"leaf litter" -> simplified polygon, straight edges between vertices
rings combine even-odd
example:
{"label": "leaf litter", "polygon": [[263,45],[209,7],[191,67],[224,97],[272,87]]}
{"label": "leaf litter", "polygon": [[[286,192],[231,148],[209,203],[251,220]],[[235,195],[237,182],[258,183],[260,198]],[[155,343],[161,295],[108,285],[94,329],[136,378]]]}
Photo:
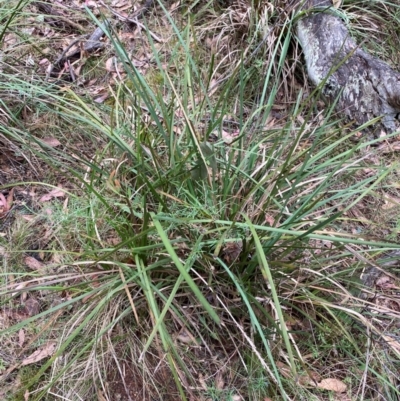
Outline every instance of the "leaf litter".
{"label": "leaf litter", "polygon": [[[68,36],[63,33],[64,44],[58,58],[63,57],[58,63],[54,61],[54,57],[47,57],[40,60],[37,64],[44,67],[43,73],[49,78],[54,74],[53,78],[62,81],[61,85],[68,85],[68,82],[74,81],[89,88],[93,94],[97,92],[94,99],[97,103],[104,103],[110,96],[109,90],[102,80],[86,78],[82,74],[85,65],[91,57],[97,57],[100,52],[105,52],[108,39],[100,38],[98,47],[93,54],[87,55],[80,51],[87,38],[81,38],[70,50],[69,54],[63,54],[75,39],[76,33],[76,25],[68,28],[74,32]],[[100,11],[109,10],[110,6],[118,14],[117,18],[121,21],[133,20],[130,16],[132,12],[132,2],[114,0],[110,5],[101,10],[102,2],[95,1],[73,2],[82,10],[85,6],[91,8],[95,15],[100,15]],[[20,364],[24,366],[36,363],[54,354],[56,347],[56,343],[50,341],[25,358]],[[104,72],[109,73],[108,77],[110,85],[115,85],[123,74],[122,66],[114,64],[114,57],[110,57],[102,61]],[[346,391],[346,386],[341,380],[328,378],[318,382],[316,386],[321,389],[341,393]],[[141,50],[142,54],[134,63],[139,69],[144,68],[140,71],[145,73],[151,64],[150,49],[141,41]],[[231,246],[227,245],[223,250],[225,261],[229,264],[238,258],[242,250],[241,245],[235,243]],[[13,195],[11,191],[5,196],[0,191],[0,219],[9,212],[13,204]],[[119,37],[130,43],[130,47],[137,46],[136,40],[142,37],[141,28],[138,24],[134,32],[119,32]],[[39,198],[38,202],[42,203],[65,197],[66,194],[61,185]],[[32,257],[26,257],[24,263],[32,271],[38,271],[44,268],[45,264]],[[236,138],[239,132],[222,130],[222,139],[228,144],[232,143]],[[382,277],[375,284],[383,289],[396,289],[395,283]],[[41,140],[50,147],[55,148],[61,146],[61,142],[54,137],[45,137]],[[54,7],[48,13],[52,19],[48,19],[50,26],[57,25],[57,17],[63,17],[54,10],[60,7]],[[47,29],[39,33],[50,39],[59,36],[57,30],[45,28]],[[214,384],[217,389],[222,390],[224,386],[224,379],[217,374]],[[39,307],[33,307],[28,311],[19,315],[19,320],[24,316],[31,316],[37,313]],[[183,330],[182,336],[176,339],[184,344],[193,342]],[[381,149],[384,153],[392,152],[398,148],[394,144],[391,149],[387,146]],[[10,46],[18,40],[14,37],[6,35],[6,40]],[[20,331],[19,336],[20,347],[25,341],[26,333]],[[266,214],[266,220],[271,226],[275,224],[274,217]],[[97,28],[92,27],[89,29],[85,27],[87,34],[94,33]],[[397,203],[398,198],[392,197],[391,203]],[[177,2],[171,6],[175,9],[181,3]],[[162,39],[154,34],[161,44]],[[55,64],[60,64],[59,68],[54,69]],[[99,399],[104,396],[99,392]],[[32,35],[39,34],[33,30]],[[25,393],[26,399],[30,393]],[[63,16],[69,18],[68,13]],[[77,56],[78,60],[71,60]],[[203,384],[206,390],[208,385]],[[371,170],[368,174],[374,174]],[[177,132],[181,129],[177,127]]]}

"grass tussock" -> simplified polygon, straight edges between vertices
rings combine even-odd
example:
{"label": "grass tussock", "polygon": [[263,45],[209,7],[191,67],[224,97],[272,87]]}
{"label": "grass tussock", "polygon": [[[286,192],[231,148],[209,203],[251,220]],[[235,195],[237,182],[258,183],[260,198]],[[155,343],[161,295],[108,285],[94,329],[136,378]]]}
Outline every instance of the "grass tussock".
{"label": "grass tussock", "polygon": [[[399,195],[395,136],[370,141],[349,130],[308,84],[294,30],[295,16],[294,6],[281,1],[224,4],[217,2],[153,3],[144,17],[129,23],[118,17],[125,12],[112,3],[62,6],[54,2],[46,15],[36,2],[15,1],[0,6],[1,19],[6,22],[0,30],[1,55],[0,146],[0,318],[0,393],[3,399],[166,400],[395,400],[399,395],[399,340],[398,269]],[[396,25],[399,7],[388,2],[343,2],[342,10],[357,35],[369,37],[368,48],[390,63],[395,51],[381,21]],[[86,38],[100,25],[106,33],[97,52],[82,51]],[[57,63],[67,46],[78,39],[73,55]]]}

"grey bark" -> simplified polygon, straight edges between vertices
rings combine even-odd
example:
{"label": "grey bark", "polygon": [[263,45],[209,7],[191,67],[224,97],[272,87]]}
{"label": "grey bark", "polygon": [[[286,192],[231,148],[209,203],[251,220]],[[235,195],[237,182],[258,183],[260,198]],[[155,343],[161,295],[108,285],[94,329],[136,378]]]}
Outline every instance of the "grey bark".
{"label": "grey bark", "polygon": [[297,37],[303,49],[310,81],[316,86],[321,85],[322,92],[327,101],[332,102],[337,99],[336,110],[349,121],[361,125],[377,117],[381,117],[380,122],[366,130],[379,135],[382,129],[385,133],[392,133],[399,128],[398,114],[400,113],[400,74],[394,70],[386,63],[372,56],[361,49],[350,35],[346,25],[333,7],[331,0],[308,0],[303,2],[298,11],[302,12],[297,24]]}

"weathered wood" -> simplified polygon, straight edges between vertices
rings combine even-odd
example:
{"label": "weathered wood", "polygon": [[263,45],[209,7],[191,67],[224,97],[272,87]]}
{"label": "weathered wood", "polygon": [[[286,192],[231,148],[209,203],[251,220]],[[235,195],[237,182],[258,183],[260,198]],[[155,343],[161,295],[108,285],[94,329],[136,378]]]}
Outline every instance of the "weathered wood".
{"label": "weathered wood", "polygon": [[304,16],[300,15],[297,25],[297,37],[303,49],[310,81],[316,86],[321,85],[322,93],[328,102],[337,100],[336,110],[349,121],[354,121],[357,125],[361,125],[376,117],[382,116],[380,122],[366,131],[379,135],[382,130],[386,133],[392,133],[399,128],[398,114],[400,113],[400,74],[392,69],[388,64],[372,56],[361,49],[350,35],[346,25],[332,6],[331,0],[309,0],[304,2],[300,10]]}

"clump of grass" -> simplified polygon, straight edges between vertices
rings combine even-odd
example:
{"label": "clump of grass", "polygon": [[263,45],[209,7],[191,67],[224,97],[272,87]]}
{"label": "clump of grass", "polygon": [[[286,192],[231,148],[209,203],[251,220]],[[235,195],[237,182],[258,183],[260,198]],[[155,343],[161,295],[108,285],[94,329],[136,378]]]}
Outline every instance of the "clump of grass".
{"label": "clump of grass", "polygon": [[[344,132],[330,108],[320,111],[317,97],[294,89],[296,69],[287,62],[288,57],[296,57],[290,12],[267,4],[254,14],[234,6],[206,25],[203,18],[217,12],[207,7],[198,17],[175,21],[160,2],[160,14],[170,26],[173,35],[164,54],[149,33],[145,38],[154,66],[149,77],[140,71],[112,28],[106,34],[123,69],[110,87],[110,98],[102,105],[68,87],[64,91],[39,80],[26,81],[10,73],[0,84],[11,98],[3,102],[10,124],[1,128],[1,136],[19,147],[28,161],[35,157],[51,167],[55,186],[61,176],[67,196],[42,205],[37,199],[32,212],[47,235],[39,250],[27,231],[14,247],[8,240],[17,228],[17,219],[9,227],[6,237],[0,237],[2,265],[2,304],[12,306],[26,294],[41,300],[40,312],[14,324],[3,324],[1,335],[9,335],[36,324],[43,342],[56,339],[59,345],[53,355],[35,365],[34,373],[24,385],[33,399],[113,398],[116,393],[147,399],[233,399],[293,398],[324,399],[321,380],[333,379],[346,384],[349,396],[371,398],[398,393],[393,375],[396,370],[397,343],[389,341],[395,332],[394,309],[372,303],[362,273],[378,253],[400,247],[359,230],[365,220],[351,215],[368,197],[375,196],[394,173],[395,165],[367,164],[377,140],[349,145],[353,132]],[[6,107],[22,96],[33,114],[46,116],[62,146],[49,147],[41,139],[47,130],[37,136],[26,131],[14,108]],[[44,269],[14,277],[15,261],[32,251],[43,253]],[[205,52],[195,38],[209,36],[216,34],[215,48],[230,49],[226,57],[218,52],[205,64]],[[248,33],[245,41],[236,40],[226,21],[241,16]],[[274,117],[274,106],[289,101],[283,122]],[[33,341],[13,363],[20,361],[40,344]],[[2,379],[18,380],[17,367]],[[268,46],[257,50],[260,35]],[[235,48],[240,41],[244,49]]]}

